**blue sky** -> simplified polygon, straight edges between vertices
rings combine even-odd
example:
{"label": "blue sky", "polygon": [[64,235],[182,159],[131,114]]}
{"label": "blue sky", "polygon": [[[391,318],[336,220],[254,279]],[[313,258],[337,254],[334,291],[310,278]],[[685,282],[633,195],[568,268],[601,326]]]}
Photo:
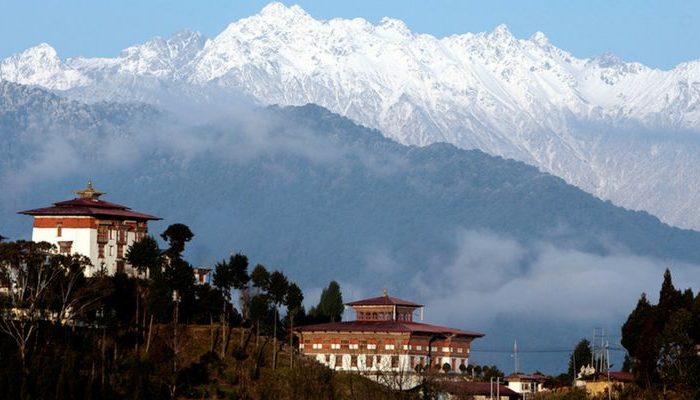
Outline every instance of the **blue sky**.
{"label": "blue sky", "polygon": [[[442,36],[458,33],[487,31],[504,22],[517,37],[525,38],[537,31],[543,31],[554,44],[580,57],[587,57],[611,51],[627,61],[638,61],[654,67],[668,69],[681,62],[700,58],[700,1],[688,0],[590,0],[584,1],[502,0],[476,1],[458,0],[357,0],[347,1],[300,0],[282,2],[300,5],[313,16],[318,19],[363,17],[375,24],[385,15],[404,20],[412,31]],[[47,42],[57,49],[61,57],[84,56],[115,56],[122,48],[186,28],[199,31],[209,37],[216,35],[231,22],[257,12],[268,2],[253,0],[151,0],[0,0],[2,4],[0,16],[0,57],[5,57],[42,42]]]}

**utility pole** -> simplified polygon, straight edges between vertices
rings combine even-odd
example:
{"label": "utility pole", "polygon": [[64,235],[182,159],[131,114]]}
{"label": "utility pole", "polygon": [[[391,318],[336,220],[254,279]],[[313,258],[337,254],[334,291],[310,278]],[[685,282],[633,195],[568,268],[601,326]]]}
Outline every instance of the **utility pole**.
{"label": "utility pole", "polygon": [[[178,329],[179,309],[180,295],[178,291],[174,289],[172,299],[174,304],[173,317],[173,375],[177,377],[178,365],[177,359],[178,357],[179,349],[178,338],[177,333]],[[171,398],[175,398],[176,388],[177,388],[176,381],[174,381],[170,387],[171,394]]]}
{"label": "utility pole", "polygon": [[607,341],[605,345],[606,359],[606,364],[607,378],[608,384],[607,382],[608,390],[608,400],[611,400],[611,395],[612,387],[610,383],[610,373],[609,352],[609,344]]}

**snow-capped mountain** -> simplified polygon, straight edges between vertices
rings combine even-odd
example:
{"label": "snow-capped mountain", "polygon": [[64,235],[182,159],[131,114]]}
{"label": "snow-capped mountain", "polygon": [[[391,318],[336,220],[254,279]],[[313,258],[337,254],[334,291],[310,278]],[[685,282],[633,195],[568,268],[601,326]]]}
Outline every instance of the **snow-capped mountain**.
{"label": "snow-capped mountain", "polygon": [[602,198],[629,208],[647,210],[665,221],[683,227],[700,228],[700,188],[695,177],[700,176],[700,61],[686,62],[667,72],[623,61],[610,54],[583,60],[551,44],[544,34],[538,32],[528,39],[516,39],[503,24],[489,33],[466,34],[440,38],[411,32],[403,22],[386,17],[376,26],[362,19],[317,21],[299,7],[272,3],[258,14],[232,23],[213,39],[206,40],[198,34],[184,31],[168,39],[159,38],[126,49],[116,58],[61,60],[48,45],[41,45],[0,62],[0,79],[45,87],[82,100],[134,100],[163,103],[169,98],[185,95],[199,100],[221,90],[247,94],[263,104],[299,105],[313,102],[375,129],[405,144],[425,145],[436,142],[449,142],[463,148],[474,148],[534,165]]}

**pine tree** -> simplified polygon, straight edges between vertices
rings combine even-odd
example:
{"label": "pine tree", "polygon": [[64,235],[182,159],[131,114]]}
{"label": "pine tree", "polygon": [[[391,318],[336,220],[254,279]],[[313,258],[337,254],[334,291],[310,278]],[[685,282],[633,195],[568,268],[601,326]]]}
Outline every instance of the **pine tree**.
{"label": "pine tree", "polygon": [[286,298],[287,314],[290,326],[289,337],[290,365],[290,367],[293,366],[293,344],[294,318],[299,313],[302,308],[302,304],[304,297],[302,291],[295,283],[291,283],[288,288]]}
{"label": "pine tree", "polygon": [[621,343],[627,350],[632,360],[632,370],[638,382],[644,386],[649,388],[656,379],[656,367],[658,356],[658,352],[657,337],[660,331],[657,314],[657,307],[650,304],[647,299],[645,294],[643,293],[638,302],[636,307],[629,316],[622,328],[622,334]]}
{"label": "pine tree", "polygon": [[659,296],[659,304],[658,302],[659,315],[664,321],[674,313],[679,308],[683,306],[683,296],[680,290],[678,290],[674,287],[670,270],[666,268],[664,275],[663,281]]}
{"label": "pine tree", "polygon": [[277,345],[277,334],[278,312],[278,307],[285,302],[289,286],[289,282],[285,275],[278,271],[274,271],[270,276],[270,281],[268,291],[268,295],[273,307],[274,314],[273,327],[273,343],[274,347],[273,352],[273,369],[275,369],[277,364],[277,354],[278,350]]}
{"label": "pine tree", "polygon": [[310,313],[315,317],[321,321],[334,322],[340,321],[344,310],[344,305],[339,284],[335,281],[331,281],[328,286],[322,292],[319,303]]}
{"label": "pine tree", "polygon": [[569,361],[568,374],[574,379],[576,379],[577,375],[580,370],[582,366],[591,365],[593,364],[592,359],[592,352],[590,342],[584,338],[579,341],[574,350],[571,356]]}

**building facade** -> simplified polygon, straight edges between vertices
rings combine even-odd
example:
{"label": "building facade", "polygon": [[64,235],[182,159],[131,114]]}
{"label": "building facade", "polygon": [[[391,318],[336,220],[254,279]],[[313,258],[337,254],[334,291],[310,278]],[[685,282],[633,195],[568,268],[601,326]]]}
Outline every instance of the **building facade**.
{"label": "building facade", "polygon": [[538,373],[532,374],[513,373],[505,378],[508,388],[521,395],[522,400],[534,399],[537,393],[544,391],[544,383],[547,378],[543,375]]}
{"label": "building facade", "polygon": [[126,260],[126,252],[133,243],[143,238],[148,232],[148,222],[161,218],[134,211],[125,206],[99,199],[105,193],[94,190],[90,181],[87,188],[73,192],[80,197],[56,203],[49,207],[23,211],[19,213],[33,216],[32,240],[36,242],[44,241],[55,245],[58,252],[66,254],[80,254],[89,258],[92,264],[85,272],[86,277],[101,271],[111,274],[118,272],[135,273]]}
{"label": "building facade", "polygon": [[397,376],[407,377],[406,381],[417,385],[416,379],[410,379],[430,367],[435,371],[452,372],[464,371],[469,363],[470,346],[473,339],[485,336],[479,333],[438,326],[414,321],[415,314],[420,308],[422,313],[422,305],[390,296],[385,292],[383,296],[353,302],[345,305],[354,309],[357,317],[354,321],[337,322],[304,326],[295,330],[299,340],[300,352],[335,370],[353,371],[371,376],[381,376],[392,380]]}

